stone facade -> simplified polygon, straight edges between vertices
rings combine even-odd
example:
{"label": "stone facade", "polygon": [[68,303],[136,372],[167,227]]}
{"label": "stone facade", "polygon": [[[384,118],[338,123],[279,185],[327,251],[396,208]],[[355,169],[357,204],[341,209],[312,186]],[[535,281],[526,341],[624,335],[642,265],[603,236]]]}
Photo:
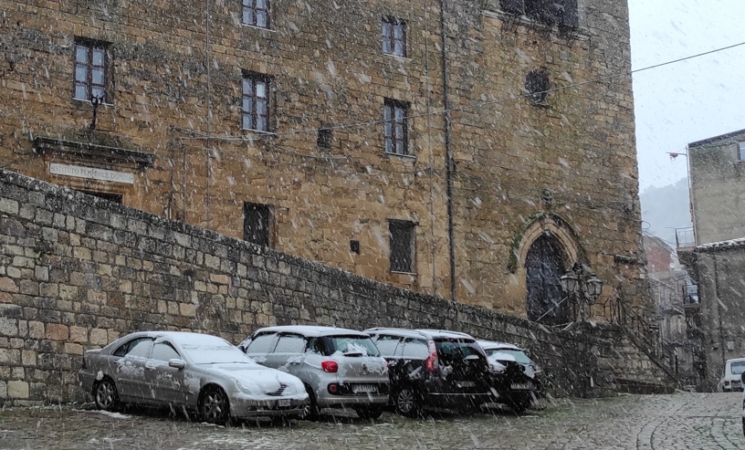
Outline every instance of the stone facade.
{"label": "stone facade", "polygon": [[695,342],[699,343],[702,351],[697,360],[703,376],[700,385],[702,389],[710,391],[716,389],[726,360],[745,356],[745,311],[743,307],[742,282],[742,274],[745,269],[745,238],[700,246],[693,251],[689,258],[691,271],[696,278],[699,288],[700,303],[696,311]]}
{"label": "stone facade", "polygon": [[587,323],[556,331],[515,317],[395,287],[209,231],[5,171],[0,173],[0,405],[81,400],[83,396],[76,379],[84,350],[103,346],[126,333],[141,330],[191,330],[220,335],[237,344],[259,326],[279,324],[315,324],[363,329],[374,326],[443,328],[464,331],[481,338],[508,341],[525,347],[546,370],[552,395],[600,396],[636,386],[673,386],[675,381],[637,346],[635,337],[618,325]]}
{"label": "stone facade", "polygon": [[[5,168],[78,190],[120,196],[125,205],[239,238],[243,236],[245,202],[272,206],[270,245],[275,249],[386,283],[519,316],[526,317],[526,257],[537,237],[553,234],[562,250],[561,270],[579,260],[591,266],[606,283],[605,297],[621,296],[638,305],[646,303],[641,235],[630,68],[628,14],[626,1],[579,0],[577,28],[552,27],[502,12],[498,0],[446,2],[442,12],[436,2],[387,0],[361,2],[272,0],[269,29],[242,25],[241,2],[200,1],[172,5],[166,2],[104,0],[0,1],[0,47],[6,57],[0,63],[0,158]],[[95,42],[107,49],[107,80],[105,103],[96,109],[96,130],[90,130],[95,108],[88,101],[73,100],[75,42]],[[270,83],[270,134],[241,129],[242,77],[260,73]],[[382,119],[386,98],[408,104],[408,156],[385,154]],[[389,219],[407,220],[416,225],[412,269],[403,274],[389,269]],[[406,57],[391,56],[381,52],[381,21],[390,16],[406,22]],[[537,104],[526,93],[526,76],[532,72],[547,74],[551,93]],[[318,147],[317,129],[332,129],[328,149]],[[449,130],[442,112],[446,93],[452,110]],[[350,251],[351,241],[358,241],[359,252]],[[450,152],[453,171],[447,171]]]}

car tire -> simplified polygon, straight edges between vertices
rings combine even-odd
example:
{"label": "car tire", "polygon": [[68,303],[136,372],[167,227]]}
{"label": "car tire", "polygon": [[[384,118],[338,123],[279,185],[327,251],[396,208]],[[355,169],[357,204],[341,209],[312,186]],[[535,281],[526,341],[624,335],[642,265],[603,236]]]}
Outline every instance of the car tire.
{"label": "car tire", "polygon": [[299,419],[304,420],[317,420],[320,414],[320,409],[318,406],[315,395],[312,388],[305,384],[306,391],[309,397],[309,402],[305,406],[302,412],[299,417]]}
{"label": "car tire", "polygon": [[406,386],[400,388],[395,391],[394,402],[395,411],[399,414],[408,417],[414,418],[420,416],[421,406],[416,392],[411,386]]}
{"label": "car tire", "polygon": [[369,406],[371,407],[357,408],[356,411],[357,415],[362,419],[368,420],[372,420],[377,419],[382,415],[383,411],[383,407],[379,407]]}
{"label": "car tire", "polygon": [[228,397],[222,389],[216,386],[207,386],[200,394],[198,405],[200,416],[206,422],[221,425],[225,425],[229,424],[230,416],[230,407]]}
{"label": "car tire", "polygon": [[95,383],[93,389],[93,397],[95,402],[96,408],[100,410],[113,411],[118,409],[119,403],[118,391],[114,382],[111,378],[106,377]]}

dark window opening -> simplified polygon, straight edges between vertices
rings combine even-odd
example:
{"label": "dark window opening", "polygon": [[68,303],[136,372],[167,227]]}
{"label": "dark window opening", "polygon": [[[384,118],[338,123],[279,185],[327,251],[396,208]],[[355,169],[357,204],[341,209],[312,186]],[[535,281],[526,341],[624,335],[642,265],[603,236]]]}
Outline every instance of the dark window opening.
{"label": "dark window opening", "polygon": [[92,101],[95,97],[99,102],[106,102],[111,103],[110,99],[106,99],[107,77],[107,44],[93,41],[80,39],[75,44],[74,77],[74,100]]}
{"label": "dark window opening", "polygon": [[356,240],[350,240],[350,251],[356,254],[360,254],[360,242]]}
{"label": "dark window opening", "polygon": [[323,149],[330,149],[332,141],[332,130],[328,129],[319,129],[317,137],[317,144],[318,148]]}
{"label": "dark window opening", "polygon": [[415,237],[415,228],[416,224],[414,222],[397,220],[389,220],[390,254],[390,270],[394,272],[414,273]]}
{"label": "dark window opening", "polygon": [[123,196],[120,194],[108,193],[89,191],[82,191],[82,190],[78,192],[80,192],[100,198],[115,203],[122,204]]}
{"label": "dark window opening", "polygon": [[515,15],[524,15],[537,22],[547,25],[558,25],[560,30],[574,30],[579,26],[577,0],[500,0],[500,7],[504,12]]}
{"label": "dark window opening", "polygon": [[243,0],[243,19],[242,17],[243,24],[255,26],[263,28],[269,28],[269,0]]}
{"label": "dark window opening", "polygon": [[243,130],[269,131],[270,108],[269,97],[270,80],[265,74],[245,73],[243,80],[242,105],[242,126]]}
{"label": "dark window opening", "polygon": [[268,205],[249,203],[244,203],[244,221],[243,240],[259,245],[269,247],[271,242],[270,237],[270,230],[272,214],[272,208]]}
{"label": "dark window opening", "polygon": [[408,110],[409,108],[407,103],[389,99],[386,98],[384,108],[384,120],[385,152],[393,154],[404,155],[409,155],[408,144]]}
{"label": "dark window opening", "polygon": [[544,104],[548,96],[550,88],[550,83],[548,74],[545,69],[531,71],[526,77],[525,82],[525,89],[530,95],[531,101],[535,104]]}
{"label": "dark window opening", "polygon": [[398,19],[392,18],[384,18],[382,25],[382,37],[383,53],[403,57],[407,56],[406,35],[406,23]]}

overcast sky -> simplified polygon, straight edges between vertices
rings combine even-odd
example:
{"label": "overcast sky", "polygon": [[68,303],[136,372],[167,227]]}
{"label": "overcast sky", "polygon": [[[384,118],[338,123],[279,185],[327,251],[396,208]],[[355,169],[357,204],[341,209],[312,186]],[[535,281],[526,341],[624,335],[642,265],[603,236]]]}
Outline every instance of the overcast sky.
{"label": "overcast sky", "polygon": [[[640,185],[642,191],[648,187],[669,185],[687,175],[685,156],[672,160],[666,152],[684,153],[688,143],[745,128],[745,45],[736,48],[656,69],[637,73],[633,75]],[[742,24],[745,13],[745,0],[628,0],[630,11],[632,58],[633,69],[637,69],[739,43],[745,42],[745,28]]]}

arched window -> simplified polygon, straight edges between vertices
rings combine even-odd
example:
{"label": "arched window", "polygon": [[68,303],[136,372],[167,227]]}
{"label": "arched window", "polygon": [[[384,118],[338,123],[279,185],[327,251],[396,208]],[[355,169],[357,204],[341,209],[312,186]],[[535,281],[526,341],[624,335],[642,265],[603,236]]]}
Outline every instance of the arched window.
{"label": "arched window", "polygon": [[565,273],[564,262],[564,254],[555,238],[548,233],[544,233],[533,242],[527,255],[526,262],[527,292],[527,315],[530,320],[549,325],[563,324],[569,322],[569,305],[564,301],[559,278]]}

